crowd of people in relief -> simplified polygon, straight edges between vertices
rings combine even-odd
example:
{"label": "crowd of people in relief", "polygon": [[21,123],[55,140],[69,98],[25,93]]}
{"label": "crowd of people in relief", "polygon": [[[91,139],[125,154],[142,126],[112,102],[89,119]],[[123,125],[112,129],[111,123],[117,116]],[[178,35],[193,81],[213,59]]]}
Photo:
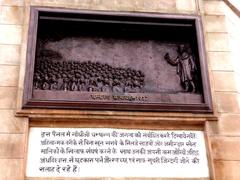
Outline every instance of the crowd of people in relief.
{"label": "crowd of people in relief", "polygon": [[132,93],[140,93],[144,91],[144,85],[145,85],[143,72],[129,68],[113,67],[108,64],[104,64],[99,62],[84,61],[86,62],[72,61],[60,61],[44,59],[39,59],[36,61],[33,82],[34,88],[40,90],[49,90],[72,91],[100,92]]}

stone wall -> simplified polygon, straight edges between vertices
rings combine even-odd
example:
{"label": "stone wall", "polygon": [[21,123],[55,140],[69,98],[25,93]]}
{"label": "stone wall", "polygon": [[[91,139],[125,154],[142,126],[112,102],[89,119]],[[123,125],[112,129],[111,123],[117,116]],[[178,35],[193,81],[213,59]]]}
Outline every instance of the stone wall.
{"label": "stone wall", "polygon": [[212,77],[211,77],[214,102],[215,106],[215,112],[218,117],[218,122],[210,123],[209,126],[209,134],[211,138],[211,143],[212,145],[216,179],[222,179],[226,180],[231,179],[240,179],[240,174],[237,169],[240,167],[239,156],[240,136],[240,130],[239,126],[240,120],[240,114],[239,73],[239,59],[237,53],[237,48],[239,41],[239,33],[240,19],[226,6],[224,2],[218,1],[205,1],[205,12],[204,16],[205,22],[205,28],[207,40],[209,68],[211,72]]}
{"label": "stone wall", "polygon": [[21,0],[5,0],[1,0],[0,3],[0,125],[0,172],[0,179],[6,180],[13,179],[23,179],[24,173],[24,146],[26,135],[27,126],[26,122],[24,118],[16,118],[15,115],[17,94],[18,86],[19,72],[21,60],[22,36],[23,29],[24,11],[24,2]]}
{"label": "stone wall", "polygon": [[[21,104],[25,70],[27,41],[30,6],[42,6],[59,7],[79,9],[122,11],[139,12],[147,12],[202,15],[208,61],[210,82],[213,100],[214,112],[214,116],[217,116],[218,121],[206,121],[206,134],[210,141],[210,147],[211,159],[213,163],[213,177],[217,180],[236,180],[240,179],[240,160],[239,156],[240,136],[240,75],[239,60],[237,59],[239,36],[237,29],[239,29],[239,18],[235,16],[223,1],[217,0],[122,0],[0,0],[0,125],[0,180],[17,180],[24,179],[25,170],[26,152],[28,129],[28,118],[24,117],[16,117],[15,113],[21,111]],[[175,113],[167,113],[168,119],[174,117],[182,115]],[[186,116],[194,118],[200,115],[187,114]],[[73,112],[69,111],[63,111],[57,113],[68,114]],[[155,116],[161,116],[165,113],[154,113]],[[49,111],[38,111],[44,114],[45,112],[50,113]],[[57,111],[51,111],[52,114]],[[46,123],[41,123],[46,126]]]}

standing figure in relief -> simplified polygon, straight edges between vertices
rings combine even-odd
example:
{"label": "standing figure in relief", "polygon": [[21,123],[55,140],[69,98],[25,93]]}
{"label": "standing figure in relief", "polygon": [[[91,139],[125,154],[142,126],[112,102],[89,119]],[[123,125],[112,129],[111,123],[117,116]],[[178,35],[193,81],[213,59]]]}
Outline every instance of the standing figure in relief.
{"label": "standing figure in relief", "polygon": [[184,88],[186,92],[196,92],[196,87],[194,81],[194,77],[196,74],[196,69],[197,71],[196,65],[191,54],[189,53],[189,49],[184,45],[179,45],[177,50],[178,54],[177,58],[173,59],[171,59],[168,53],[165,54],[164,59],[169,63],[172,65],[177,66],[177,74],[179,75],[181,82],[181,84]]}

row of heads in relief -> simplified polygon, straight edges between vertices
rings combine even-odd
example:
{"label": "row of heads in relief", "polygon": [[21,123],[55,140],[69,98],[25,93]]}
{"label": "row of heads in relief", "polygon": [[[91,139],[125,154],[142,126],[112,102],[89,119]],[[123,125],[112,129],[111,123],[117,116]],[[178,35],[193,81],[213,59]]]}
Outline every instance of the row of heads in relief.
{"label": "row of heads in relief", "polygon": [[86,62],[72,61],[62,61],[52,60],[41,58],[36,61],[34,74],[33,83],[35,89],[44,90],[51,90],[74,91],[101,92],[131,93],[140,93],[144,91],[144,87],[145,83],[144,80],[145,76],[143,72],[139,70],[135,70],[131,68],[112,67],[108,64],[104,64],[99,62],[84,61]]}

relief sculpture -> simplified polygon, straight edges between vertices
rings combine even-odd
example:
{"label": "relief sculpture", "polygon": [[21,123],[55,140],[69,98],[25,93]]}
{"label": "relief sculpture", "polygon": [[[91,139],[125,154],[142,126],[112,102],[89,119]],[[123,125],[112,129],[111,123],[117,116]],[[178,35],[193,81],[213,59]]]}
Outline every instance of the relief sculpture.
{"label": "relief sculpture", "polygon": [[186,92],[192,92],[192,93],[196,92],[196,84],[195,79],[197,71],[197,67],[194,61],[194,59],[190,52],[190,50],[187,46],[183,45],[179,45],[177,51],[178,52],[178,56],[174,59],[175,58],[170,58],[169,53],[166,53],[164,57],[165,60],[169,63],[174,66],[177,66],[177,73],[180,79],[181,83]]}
{"label": "relief sculpture", "polygon": [[201,21],[198,16],[184,16],[141,13],[128,13],[89,11],[43,8],[32,7],[31,19],[29,26],[29,33],[23,103],[23,108],[53,108],[97,110],[143,111],[182,112],[212,112],[211,96],[204,50],[203,35]]}
{"label": "relief sculpture", "polygon": [[137,93],[144,92],[144,74],[140,71],[129,68],[113,67],[109,65],[98,62],[93,62],[89,61],[85,62],[71,61],[59,61],[46,59],[42,59],[37,62],[35,67],[34,80],[34,88],[41,90],[50,90],[73,91],[101,92],[127,93]]}

